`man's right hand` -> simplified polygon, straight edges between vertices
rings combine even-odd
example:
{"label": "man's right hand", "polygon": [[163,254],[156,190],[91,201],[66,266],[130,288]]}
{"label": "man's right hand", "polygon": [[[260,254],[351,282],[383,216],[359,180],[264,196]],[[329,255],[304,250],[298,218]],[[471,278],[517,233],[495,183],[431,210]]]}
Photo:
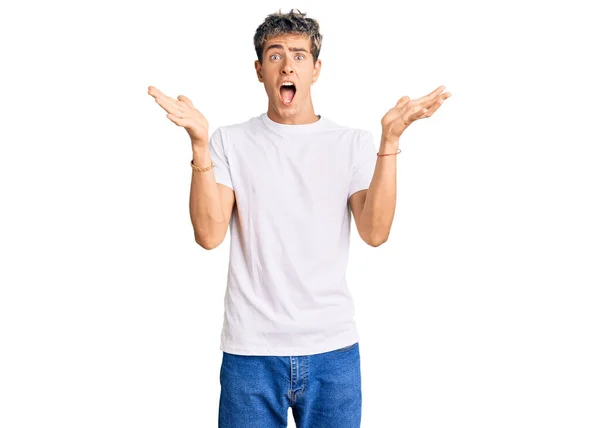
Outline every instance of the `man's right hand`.
{"label": "man's right hand", "polygon": [[209,142],[208,133],[208,121],[193,105],[190,99],[180,94],[177,100],[167,96],[155,87],[149,85],[148,90],[148,94],[154,97],[156,102],[166,111],[168,112],[167,117],[177,125],[185,128],[191,139],[193,149],[203,149],[207,147]]}

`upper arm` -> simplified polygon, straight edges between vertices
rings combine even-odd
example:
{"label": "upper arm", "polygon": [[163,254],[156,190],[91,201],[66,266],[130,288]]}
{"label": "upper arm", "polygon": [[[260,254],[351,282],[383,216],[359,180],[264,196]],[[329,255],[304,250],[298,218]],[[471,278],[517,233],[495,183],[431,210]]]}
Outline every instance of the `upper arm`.
{"label": "upper arm", "polygon": [[361,214],[365,203],[368,189],[364,189],[356,192],[351,195],[349,199],[349,202],[351,209],[359,235],[363,241],[367,242],[367,235],[361,226],[360,219]]}

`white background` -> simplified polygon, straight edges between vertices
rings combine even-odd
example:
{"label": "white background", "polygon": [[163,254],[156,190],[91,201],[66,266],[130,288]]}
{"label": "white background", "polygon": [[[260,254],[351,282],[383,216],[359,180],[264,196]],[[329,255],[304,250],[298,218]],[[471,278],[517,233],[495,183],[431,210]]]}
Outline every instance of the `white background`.
{"label": "white background", "polygon": [[0,212],[0,427],[35,427],[216,427],[219,395],[220,337],[229,250],[229,233],[221,246],[209,252],[195,243],[189,213],[191,145],[185,129],[176,126],[147,92],[151,84],[171,96],[187,95],[209,120],[211,135],[217,127],[244,121],[267,110],[267,95],[254,70],[253,33],[268,14],[297,8],[319,21],[323,37],[321,78],[313,87],[314,111],[339,123],[370,130],[379,144],[381,118],[403,94],[417,99],[443,84],[453,94],[431,118],[412,123],[399,142],[396,213],[390,239],[375,249],[360,241],[354,225],[347,278],[355,301],[363,379],[363,428],[600,427],[600,329],[599,124],[598,9],[594,1],[476,1],[305,2],[106,1],[102,2],[17,2],[4,6],[1,21]]}

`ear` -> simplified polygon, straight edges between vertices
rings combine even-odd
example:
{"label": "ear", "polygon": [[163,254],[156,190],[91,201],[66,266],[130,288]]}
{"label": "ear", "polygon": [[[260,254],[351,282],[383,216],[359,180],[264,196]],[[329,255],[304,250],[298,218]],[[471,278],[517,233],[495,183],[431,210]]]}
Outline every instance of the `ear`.
{"label": "ear", "polygon": [[317,80],[320,74],[322,63],[321,64],[321,59],[318,59],[315,64],[313,72],[313,82],[314,84]]}
{"label": "ear", "polygon": [[255,67],[258,79],[259,79],[259,82],[263,82],[262,77],[262,66],[261,66],[259,61],[257,59],[255,62]]}

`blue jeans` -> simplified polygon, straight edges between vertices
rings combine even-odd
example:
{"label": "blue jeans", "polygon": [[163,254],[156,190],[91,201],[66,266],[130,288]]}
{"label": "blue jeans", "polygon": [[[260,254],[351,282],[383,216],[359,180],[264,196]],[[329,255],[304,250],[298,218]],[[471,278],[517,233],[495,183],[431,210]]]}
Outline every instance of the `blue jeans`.
{"label": "blue jeans", "polygon": [[223,352],[223,356],[220,374],[221,391],[219,405],[218,428],[287,428],[288,408],[292,407],[292,412],[297,428],[360,428],[362,400],[359,342],[352,345],[328,352],[304,356],[253,356],[239,355]]}

